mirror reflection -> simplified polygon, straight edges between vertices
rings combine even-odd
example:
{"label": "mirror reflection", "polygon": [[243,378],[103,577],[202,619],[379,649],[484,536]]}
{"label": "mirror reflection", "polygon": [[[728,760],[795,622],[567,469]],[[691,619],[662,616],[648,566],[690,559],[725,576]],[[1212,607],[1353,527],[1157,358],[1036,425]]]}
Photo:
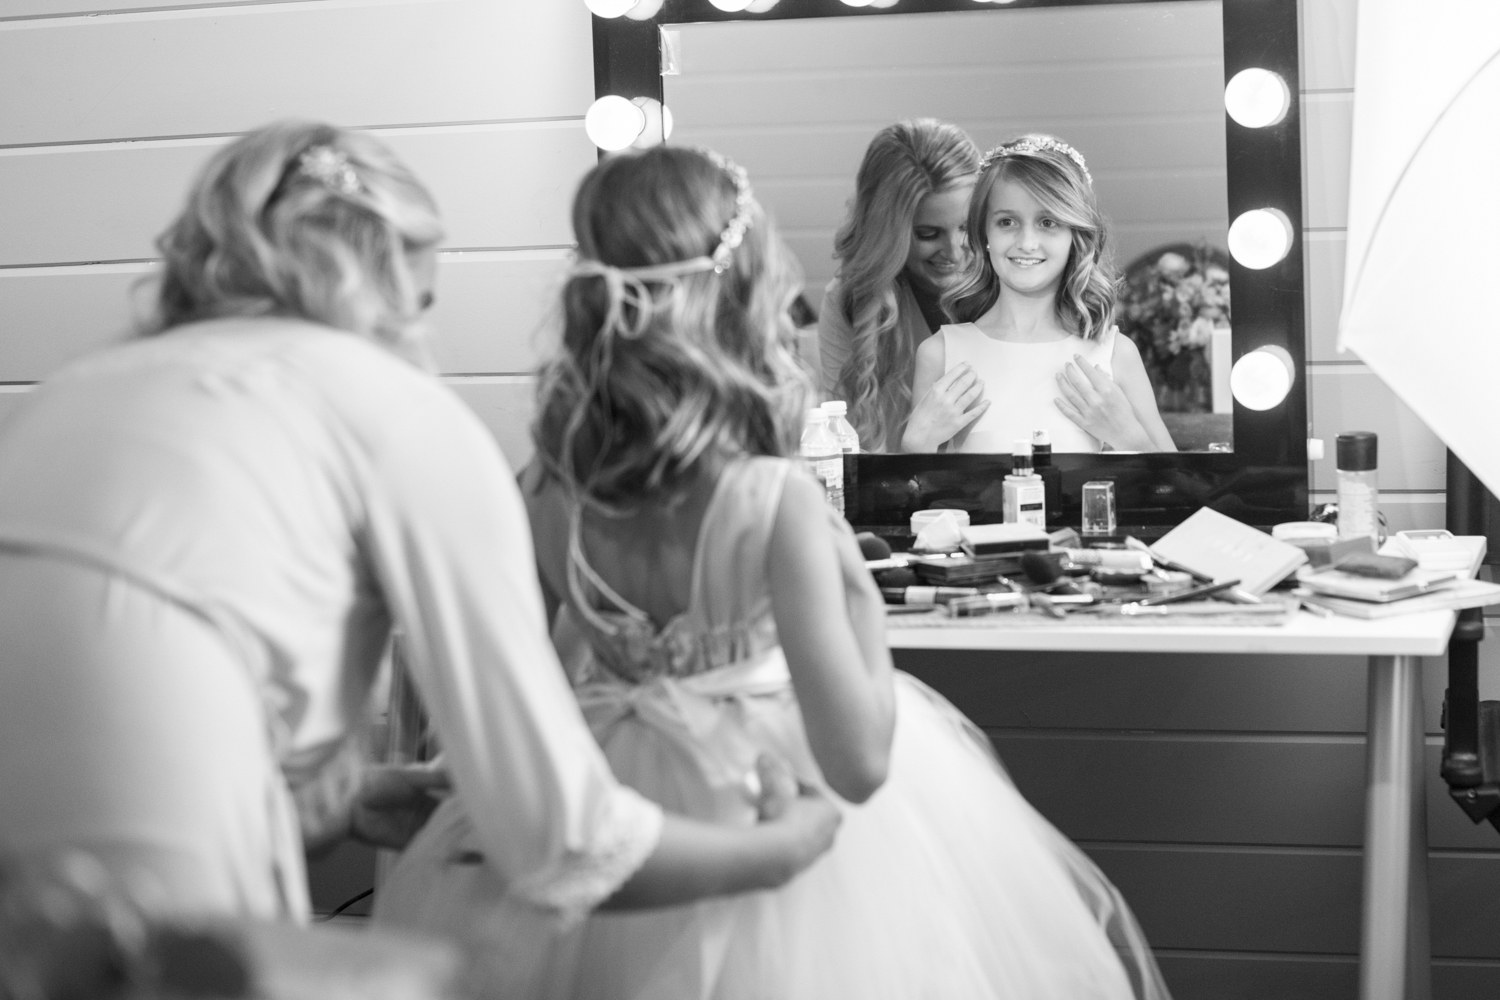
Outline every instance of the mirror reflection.
{"label": "mirror reflection", "polygon": [[844,400],[864,451],[1007,452],[1040,432],[1056,452],[1232,450],[1231,345],[1225,182],[1222,21],[1218,0],[681,25],[673,29],[678,73],[664,78],[666,102],[677,122],[672,141],[712,146],[744,164],[808,276],[801,347],[827,398]]}

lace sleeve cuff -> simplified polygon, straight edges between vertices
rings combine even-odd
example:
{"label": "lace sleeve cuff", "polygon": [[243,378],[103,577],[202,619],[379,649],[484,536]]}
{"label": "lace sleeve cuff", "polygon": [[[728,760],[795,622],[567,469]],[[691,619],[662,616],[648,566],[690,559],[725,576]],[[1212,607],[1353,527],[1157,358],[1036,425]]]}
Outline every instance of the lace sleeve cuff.
{"label": "lace sleeve cuff", "polygon": [[554,912],[562,929],[575,925],[612,894],[637,871],[659,843],[664,822],[661,807],[622,785],[610,799],[610,814],[598,826],[595,838],[584,852],[570,854],[553,867],[515,884],[512,889],[513,894],[530,904]]}

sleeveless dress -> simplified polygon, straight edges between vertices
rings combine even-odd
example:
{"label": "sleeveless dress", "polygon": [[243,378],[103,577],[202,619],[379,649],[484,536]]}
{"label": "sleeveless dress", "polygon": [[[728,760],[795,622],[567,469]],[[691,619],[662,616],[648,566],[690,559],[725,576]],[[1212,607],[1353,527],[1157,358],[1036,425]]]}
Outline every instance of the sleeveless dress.
{"label": "sleeveless dress", "polygon": [[[1120,1000],[1168,995],[1146,944],[1117,891],[1082,853],[1027,804],[1008,779],[982,734],[940,695],[898,671],[896,729],[888,781],[865,805],[843,805],[844,820],[832,850],[785,887],[657,910],[595,913],[575,927],[544,926],[506,903],[503,885],[463,863],[463,824],[414,844],[403,857],[376,915],[467,938],[485,966],[480,996],[604,1000],[947,1000]],[[619,779],[673,812],[723,823],[754,823],[756,816],[746,779],[762,750],[782,755],[804,782],[825,785],[809,747],[771,611],[766,555],[786,476],[805,473],[791,460],[757,457],[733,461],[722,472],[700,525],[688,608],[659,629],[588,567],[574,527],[569,546],[566,603],[559,628],[580,639],[588,654],[573,657],[575,689],[584,713]],[[830,509],[830,530],[851,530]]]}
{"label": "sleeveless dress", "polygon": [[1066,417],[1053,401],[1060,395],[1055,377],[1076,354],[1112,375],[1112,356],[1117,327],[1092,342],[1074,335],[1057,341],[1041,343],[1012,343],[989,338],[973,323],[942,326],[937,335],[943,338],[945,372],[966,361],[979,374],[991,406],[970,429],[958,452],[1011,453],[1015,439],[1031,439],[1033,431],[1043,429],[1049,432],[1054,452],[1101,452],[1102,443]]}

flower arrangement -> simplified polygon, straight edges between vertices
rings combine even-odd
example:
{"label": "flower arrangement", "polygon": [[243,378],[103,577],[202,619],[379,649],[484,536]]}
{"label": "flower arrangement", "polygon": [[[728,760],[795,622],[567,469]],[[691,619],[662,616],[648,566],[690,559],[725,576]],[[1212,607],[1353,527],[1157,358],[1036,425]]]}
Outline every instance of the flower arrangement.
{"label": "flower arrangement", "polygon": [[1119,297],[1118,328],[1136,343],[1155,391],[1159,409],[1164,412],[1210,412],[1212,408],[1212,380],[1209,351],[1214,330],[1230,326],[1230,292],[1228,258],[1225,252],[1204,243],[1167,245],[1144,254],[1126,269]]}

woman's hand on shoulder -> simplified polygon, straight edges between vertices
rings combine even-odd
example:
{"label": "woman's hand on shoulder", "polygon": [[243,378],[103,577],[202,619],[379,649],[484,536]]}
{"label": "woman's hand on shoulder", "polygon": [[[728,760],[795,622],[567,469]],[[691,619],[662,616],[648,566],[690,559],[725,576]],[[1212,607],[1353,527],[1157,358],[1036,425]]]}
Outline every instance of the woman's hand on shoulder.
{"label": "woman's hand on shoulder", "polygon": [[1107,372],[1076,354],[1056,377],[1059,395],[1054,401],[1060,411],[1082,429],[1117,451],[1152,451],[1158,449],[1137,415],[1127,395]]}
{"label": "woman's hand on shoulder", "polygon": [[917,350],[913,383],[913,406],[899,449],[905,452],[933,452],[980,418],[991,404],[984,394],[985,386],[975,370],[965,362],[945,372],[944,343],[939,335],[924,340]]}

